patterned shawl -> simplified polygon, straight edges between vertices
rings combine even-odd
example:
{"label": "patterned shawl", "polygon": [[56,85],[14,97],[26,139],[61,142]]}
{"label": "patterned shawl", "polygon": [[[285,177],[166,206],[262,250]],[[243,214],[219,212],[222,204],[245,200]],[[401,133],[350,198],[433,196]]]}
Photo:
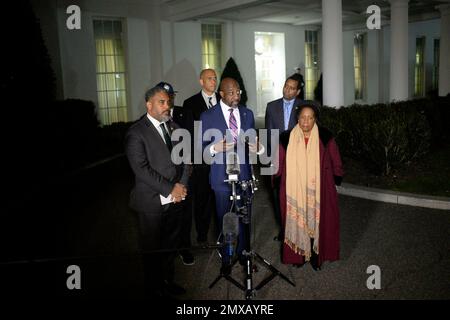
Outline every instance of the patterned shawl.
{"label": "patterned shawl", "polygon": [[285,243],[295,252],[305,256],[305,260],[309,262],[311,255],[311,243],[310,239],[314,238],[313,250],[317,253],[319,252],[319,234],[320,212],[320,144],[318,128],[315,123],[306,147],[305,142],[305,137],[299,125],[295,126],[290,135],[289,142],[286,154],[286,195],[287,203],[286,210]]}

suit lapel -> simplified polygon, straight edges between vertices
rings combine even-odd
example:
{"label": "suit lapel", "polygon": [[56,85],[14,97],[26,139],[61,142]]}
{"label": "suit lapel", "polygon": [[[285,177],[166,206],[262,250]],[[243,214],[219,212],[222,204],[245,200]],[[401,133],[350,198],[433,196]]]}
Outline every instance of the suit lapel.
{"label": "suit lapel", "polygon": [[245,131],[248,129],[248,126],[247,111],[245,107],[239,106],[239,110],[241,123],[241,128],[244,132]]}
{"label": "suit lapel", "polygon": [[220,103],[217,103],[216,106],[213,107],[213,111],[216,112],[216,117],[217,119],[221,119],[222,127],[217,129],[220,129],[224,136],[226,133],[227,128],[228,130],[227,122],[225,118],[225,116],[222,110]]}
{"label": "suit lapel", "polygon": [[170,154],[168,149],[166,145],[161,136],[155,127],[148,118],[146,114],[145,117],[145,126],[146,124],[148,134],[152,137],[152,140],[150,141],[153,141],[158,144],[160,145],[157,147],[164,150],[166,150],[161,152],[166,152],[169,156],[170,158]]}
{"label": "suit lapel", "polygon": [[207,104],[206,103],[204,99],[201,90],[198,95],[198,103],[200,107],[201,105],[201,109],[200,112],[204,112],[204,111],[208,110]]}
{"label": "suit lapel", "polygon": [[289,122],[289,128],[293,128],[296,124],[297,123],[296,114],[296,109],[300,104],[301,100],[299,99],[295,99],[291,112]]}
{"label": "suit lapel", "polygon": [[284,131],[284,103],[283,98],[281,98],[278,103],[278,109],[282,111],[280,112],[276,112],[275,115],[277,120],[278,128],[282,129],[279,131]]}

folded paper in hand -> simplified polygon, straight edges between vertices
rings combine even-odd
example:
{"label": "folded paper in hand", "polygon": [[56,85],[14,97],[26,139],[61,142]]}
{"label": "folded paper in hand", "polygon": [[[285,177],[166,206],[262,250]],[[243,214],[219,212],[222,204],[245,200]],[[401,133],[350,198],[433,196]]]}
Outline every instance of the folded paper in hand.
{"label": "folded paper in hand", "polygon": [[[165,196],[160,195],[161,204],[164,205],[169,204],[174,202],[173,198],[171,194],[170,193],[168,197],[163,197]],[[185,198],[182,198],[182,200],[185,200]]]}

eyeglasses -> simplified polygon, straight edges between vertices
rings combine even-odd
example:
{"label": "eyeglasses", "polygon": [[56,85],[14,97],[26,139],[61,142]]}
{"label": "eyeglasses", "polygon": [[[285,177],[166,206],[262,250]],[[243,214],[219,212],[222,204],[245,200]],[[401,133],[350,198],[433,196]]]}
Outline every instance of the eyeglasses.
{"label": "eyeglasses", "polygon": [[234,96],[235,94],[239,96],[242,94],[242,90],[237,90],[239,91],[229,91],[225,93],[229,96]]}

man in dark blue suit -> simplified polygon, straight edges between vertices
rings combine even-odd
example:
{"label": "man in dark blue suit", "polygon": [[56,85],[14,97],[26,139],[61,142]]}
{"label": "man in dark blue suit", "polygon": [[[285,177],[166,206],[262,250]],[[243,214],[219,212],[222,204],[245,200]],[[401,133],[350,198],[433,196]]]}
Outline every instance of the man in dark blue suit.
{"label": "man in dark blue suit", "polygon": [[[295,116],[295,109],[303,102],[298,97],[302,87],[301,79],[299,74],[295,74],[286,79],[283,89],[283,97],[279,99],[272,101],[267,104],[265,118],[265,127],[268,131],[268,136],[269,138],[273,130],[278,130],[280,135],[284,131],[292,129],[297,124],[297,120]],[[281,216],[279,202],[279,179],[274,179],[272,184],[274,213],[277,224],[279,228],[279,234],[273,239],[282,241],[281,228]],[[273,155],[274,152],[278,152],[278,150],[271,150],[270,142],[270,138],[268,140],[268,154]]]}
{"label": "man in dark blue suit", "polygon": [[[223,216],[230,210],[231,204],[230,198],[231,194],[231,185],[223,180],[229,179],[226,171],[227,165],[227,152],[237,150],[240,162],[240,172],[238,178],[239,181],[248,180],[252,179],[251,167],[246,155],[240,155],[239,152],[245,150],[245,141],[242,133],[250,129],[255,129],[255,124],[253,112],[249,109],[243,106],[239,105],[241,92],[238,82],[231,78],[223,78],[219,91],[221,98],[220,102],[210,109],[201,114],[200,119],[202,122],[202,132],[204,153],[209,154],[212,158],[210,174],[210,183],[215,194],[217,215],[219,227],[219,231],[222,232],[222,228]],[[240,228],[237,252],[241,262],[243,262],[242,251],[244,247],[243,228],[240,222]],[[259,144],[256,139],[247,145],[250,152],[256,153]],[[206,132],[216,129],[216,133],[220,132],[220,137],[216,134],[210,138]],[[264,153],[264,149],[259,150],[258,154]]]}

